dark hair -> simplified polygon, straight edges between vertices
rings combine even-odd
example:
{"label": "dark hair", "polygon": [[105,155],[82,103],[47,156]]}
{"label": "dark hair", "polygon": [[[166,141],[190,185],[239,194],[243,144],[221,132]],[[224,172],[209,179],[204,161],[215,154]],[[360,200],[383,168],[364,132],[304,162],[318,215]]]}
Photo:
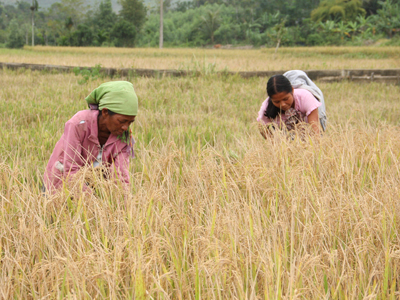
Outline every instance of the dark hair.
{"label": "dark hair", "polygon": [[268,80],[267,87],[267,93],[269,97],[268,105],[266,110],[264,114],[267,117],[272,119],[276,118],[279,113],[280,113],[280,109],[274,105],[273,105],[271,100],[272,96],[278,93],[284,92],[288,93],[292,93],[292,86],[290,82],[285,76],[281,75],[274,75]]}
{"label": "dark hair", "polygon": [[[108,109],[106,110],[108,110],[108,114],[111,116],[116,114],[116,113]],[[101,116],[102,114],[102,110],[99,110],[99,115],[97,116]]]}

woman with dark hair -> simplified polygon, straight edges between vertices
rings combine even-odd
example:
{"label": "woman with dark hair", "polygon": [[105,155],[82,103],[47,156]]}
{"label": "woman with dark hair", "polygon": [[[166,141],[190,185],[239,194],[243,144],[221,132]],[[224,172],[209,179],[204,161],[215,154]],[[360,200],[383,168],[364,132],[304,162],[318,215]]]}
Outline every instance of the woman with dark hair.
{"label": "woman with dark hair", "polygon": [[[123,183],[125,190],[129,191],[129,157],[133,155],[133,145],[134,141],[129,130],[129,126],[134,121],[138,111],[138,100],[132,84],[124,80],[104,83],[94,90],[86,99],[89,109],[77,112],[71,119],[66,122],[63,135],[57,143],[49,160],[44,176],[44,189],[46,193],[53,194],[63,186],[64,181],[70,181],[79,170],[85,166],[101,167],[107,169],[109,173]],[[90,187],[83,185],[83,191],[90,191]]]}
{"label": "woman with dark hair", "polygon": [[[277,75],[273,76],[268,80],[267,87],[267,93],[269,97],[264,101],[258,114],[257,122],[260,122],[260,131],[264,138],[271,134],[271,129],[279,128],[291,131],[295,129],[297,124],[302,123],[309,123],[314,133],[320,134],[320,129],[325,130],[326,121],[324,101],[322,93],[311,81],[303,71],[290,71],[282,75]],[[296,80],[296,88],[294,88],[288,77]],[[303,84],[297,84],[300,79],[304,79]]]}

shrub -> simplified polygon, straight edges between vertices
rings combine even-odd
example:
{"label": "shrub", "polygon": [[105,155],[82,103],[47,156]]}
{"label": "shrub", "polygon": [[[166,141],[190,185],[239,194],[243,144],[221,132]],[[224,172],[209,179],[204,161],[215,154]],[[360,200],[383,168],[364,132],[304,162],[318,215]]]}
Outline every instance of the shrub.
{"label": "shrub", "polygon": [[317,33],[313,33],[308,36],[306,40],[306,44],[312,46],[324,45],[325,43],[325,39],[321,34]]}
{"label": "shrub", "polygon": [[67,36],[63,36],[59,37],[56,41],[58,46],[70,46],[70,38]]}
{"label": "shrub", "polygon": [[72,46],[88,46],[92,45],[94,38],[93,32],[89,26],[85,24],[82,24],[78,25],[77,30],[72,33],[71,42]]}
{"label": "shrub", "polygon": [[6,47],[11,48],[21,48],[23,47],[25,43],[25,39],[23,34],[20,29],[18,23],[16,19],[14,19],[10,22],[9,29],[9,34],[7,40]]}
{"label": "shrub", "polygon": [[134,25],[125,20],[121,19],[114,26],[111,32],[111,39],[116,47],[133,47],[135,42],[136,34],[136,29]]}

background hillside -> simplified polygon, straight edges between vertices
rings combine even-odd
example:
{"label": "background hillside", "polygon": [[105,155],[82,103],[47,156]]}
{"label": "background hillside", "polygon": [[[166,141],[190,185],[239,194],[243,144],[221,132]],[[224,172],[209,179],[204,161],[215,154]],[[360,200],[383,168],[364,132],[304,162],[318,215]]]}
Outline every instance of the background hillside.
{"label": "background hillside", "polygon": [[[44,9],[50,8],[49,7],[53,4],[61,1],[57,0],[39,0],[38,2],[40,7]],[[96,7],[100,4],[101,0],[84,0],[85,5],[92,7]],[[118,0],[111,0],[112,6],[114,11],[118,12],[121,8],[121,6],[118,2]],[[148,7],[153,7],[155,4],[156,0],[144,0],[143,3]],[[13,5],[17,5],[18,0],[3,0],[2,3],[7,4]],[[177,0],[172,0],[171,3],[173,3],[177,2]]]}
{"label": "background hillside", "polygon": [[[40,9],[46,9],[50,7],[51,5],[61,1],[55,0],[40,0],[38,1]],[[97,6],[101,2],[98,0],[86,0],[82,2],[86,3],[85,4],[92,7]],[[16,5],[18,1],[16,0],[3,0],[2,2],[5,4]],[[113,9],[118,10],[116,9],[121,7],[120,6],[118,3],[118,0],[111,0],[113,8]]]}

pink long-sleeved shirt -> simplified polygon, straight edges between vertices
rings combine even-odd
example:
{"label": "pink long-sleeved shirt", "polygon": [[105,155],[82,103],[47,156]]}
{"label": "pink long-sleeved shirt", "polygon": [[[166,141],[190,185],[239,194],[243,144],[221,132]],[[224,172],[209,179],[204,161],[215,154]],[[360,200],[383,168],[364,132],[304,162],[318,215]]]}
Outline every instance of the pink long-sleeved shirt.
{"label": "pink long-sleeved shirt", "polygon": [[[75,114],[65,125],[64,133],[60,139],[56,144],[45,171],[44,178],[44,184],[47,192],[53,193],[62,186],[63,179],[70,178],[82,167],[86,165],[92,165],[99,153],[101,149],[98,139],[98,128],[97,119],[99,110],[83,110]],[[114,164],[118,177],[124,185],[126,189],[129,185],[129,159],[130,153],[128,145],[120,140],[114,135],[110,135],[106,143],[103,147],[102,160],[103,163]]]}
{"label": "pink long-sleeved shirt", "polygon": [[[308,123],[308,117],[310,113],[322,105],[313,95],[312,93],[307,90],[303,89],[294,89],[293,94],[294,102],[296,111],[300,112],[303,117],[304,115],[304,122]],[[267,124],[273,122],[275,122],[279,124],[281,120],[285,122],[287,118],[284,114],[280,115],[275,121],[268,118],[264,114],[269,104],[269,96],[262,104],[259,112],[258,113],[257,121],[263,124]]]}

